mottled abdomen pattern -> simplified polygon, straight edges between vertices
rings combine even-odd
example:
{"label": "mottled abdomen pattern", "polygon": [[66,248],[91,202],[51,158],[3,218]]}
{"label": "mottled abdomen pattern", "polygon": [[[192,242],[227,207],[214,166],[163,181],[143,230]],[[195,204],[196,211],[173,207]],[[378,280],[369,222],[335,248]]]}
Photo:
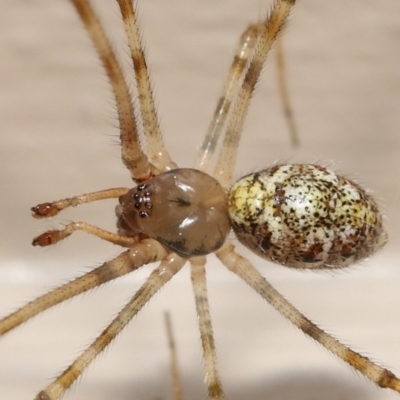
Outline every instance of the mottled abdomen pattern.
{"label": "mottled abdomen pattern", "polygon": [[365,190],[355,183],[319,165],[303,164],[277,165],[265,170],[245,176],[234,184],[229,193],[229,213],[236,236],[244,245],[260,256],[277,263],[296,268],[340,268],[348,266],[371,255],[386,243],[387,237],[382,225],[382,216],[374,200]]}

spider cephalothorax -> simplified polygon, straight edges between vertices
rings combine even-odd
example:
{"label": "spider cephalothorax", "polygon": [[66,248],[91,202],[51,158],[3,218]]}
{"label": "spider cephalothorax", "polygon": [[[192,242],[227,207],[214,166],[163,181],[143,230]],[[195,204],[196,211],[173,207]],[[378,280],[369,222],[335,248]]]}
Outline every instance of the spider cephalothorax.
{"label": "spider cephalothorax", "polygon": [[119,225],[125,233],[132,235],[143,233],[163,244],[170,250],[175,252],[184,257],[210,254],[222,246],[230,230],[230,223],[227,210],[227,198],[224,190],[217,180],[199,170],[182,168],[164,172],[137,186],[119,198],[120,204],[116,212],[119,217]]}

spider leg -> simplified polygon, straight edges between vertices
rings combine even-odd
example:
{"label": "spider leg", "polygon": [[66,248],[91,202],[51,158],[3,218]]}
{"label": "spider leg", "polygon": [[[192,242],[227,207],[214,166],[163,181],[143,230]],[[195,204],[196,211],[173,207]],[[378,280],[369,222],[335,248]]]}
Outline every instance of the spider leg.
{"label": "spider leg", "polygon": [[96,201],[114,198],[118,198],[126,193],[130,189],[126,188],[111,188],[113,189],[108,189],[84,194],[51,202],[41,203],[36,206],[31,208],[32,214],[33,217],[38,219],[52,217],[56,215],[61,211],[69,207],[75,207],[79,205]]}
{"label": "spider leg", "polygon": [[234,251],[234,247],[228,240],[219,251],[215,252],[217,256],[226,267],[241,278],[248,284],[280,313],[307,335],[314,339],[328,350],[351,366],[380,387],[385,388],[389,388],[400,393],[400,379],[395,376],[392,372],[376,364],[366,357],[354,351],[320,328],[306,317],[278,292],[273,287],[257,270],[248,260],[242,257]]}
{"label": "spider leg", "polygon": [[171,253],[162,260],[160,264],[150,275],[147,280],[115,318],[108,326],[82,354],[61,374],[44,390],[38,394],[35,400],[56,400],[60,398],[72,384],[83,372],[86,368],[108,345],[125,327],[130,321],[141,309],[185,264],[186,260],[173,253]]}
{"label": "spider leg", "polygon": [[207,293],[205,265],[206,259],[205,257],[195,257],[190,259],[191,269],[191,277],[193,289],[195,296],[195,300],[203,351],[205,367],[205,377],[208,388],[208,396],[210,400],[221,400],[225,398],[222,388],[221,380],[219,375],[217,361],[216,351],[211,320],[210,312]]}
{"label": "spider leg", "polygon": [[131,53],[131,57],[135,73],[138,95],[145,138],[149,157],[159,171],[163,171],[177,168],[176,164],[172,162],[169,154],[164,145],[162,135],[160,129],[154,102],[153,90],[151,86],[147,65],[143,48],[135,11],[131,0],[118,0]]}
{"label": "spider leg", "polygon": [[201,170],[206,171],[211,159],[213,155],[226,120],[234,97],[237,92],[238,88],[243,77],[243,73],[251,58],[256,43],[260,35],[262,26],[259,24],[251,24],[243,33],[241,36],[235,52],[234,58],[230,67],[223,89],[222,93],[219,99],[211,121],[197,156],[194,167]]}
{"label": "spider leg", "polygon": [[236,160],[238,146],[245,118],[247,114],[253,92],[260,75],[263,65],[272,46],[287,17],[295,3],[295,0],[278,0],[275,5],[269,17],[265,19],[264,24],[263,31],[257,43],[243,82],[235,101],[234,108],[230,116],[229,122],[217,163],[214,175],[221,183],[224,187],[228,187],[230,183]]}
{"label": "spider leg", "polygon": [[282,41],[282,37],[278,35],[277,37],[275,46],[278,78],[279,91],[281,95],[282,106],[284,113],[285,118],[287,122],[290,136],[292,144],[295,147],[299,146],[299,137],[296,125],[294,119],[292,108],[290,103],[288,90],[287,83],[286,71],[285,60]]}
{"label": "spider leg", "polygon": [[127,250],[112,260],[104,263],[104,264],[80,277],[57,288],[43,295],[32,301],[0,321],[0,336],[3,335],[41,312],[46,310],[53,306],[96,287],[129,273],[137,269],[146,264],[160,260],[167,255],[166,249],[153,239],[146,239],[141,242],[134,245],[131,249]]}
{"label": "spider leg", "polygon": [[90,36],[100,58],[111,84],[116,102],[119,120],[122,160],[124,164],[129,170],[134,181],[140,181],[146,179],[152,175],[151,168],[146,155],[143,152],[140,144],[136,119],[133,104],[125,78],[110,44],[98,19],[88,1],[84,0],[71,0],[84,24],[87,31]]}
{"label": "spider leg", "polygon": [[66,225],[64,229],[56,230],[49,230],[45,232],[33,239],[32,244],[34,246],[39,246],[44,247],[55,244],[71,235],[74,231],[81,231],[96,236],[101,239],[123,247],[131,247],[138,242],[137,236],[134,237],[126,236],[107,231],[98,227],[82,221],[72,222]]}
{"label": "spider leg", "polygon": [[170,362],[172,381],[173,390],[174,396],[174,400],[182,400],[183,398],[182,393],[181,382],[178,364],[177,355],[176,345],[172,328],[172,324],[171,319],[169,312],[165,312],[165,322],[169,349],[170,353]]}

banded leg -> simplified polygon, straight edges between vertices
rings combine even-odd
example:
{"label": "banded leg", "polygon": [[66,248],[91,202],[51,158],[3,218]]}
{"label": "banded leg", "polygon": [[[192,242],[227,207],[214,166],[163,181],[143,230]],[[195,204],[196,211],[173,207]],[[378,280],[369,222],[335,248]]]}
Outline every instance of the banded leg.
{"label": "banded leg", "polygon": [[154,102],[153,90],[151,86],[148,69],[142,44],[135,11],[131,0],[117,0],[120,8],[131,53],[131,57],[135,73],[139,101],[144,133],[146,141],[148,154],[153,163],[160,172],[163,171],[177,168],[176,164],[172,162],[169,154],[164,145],[163,140],[158,121],[156,109]]}
{"label": "banded leg", "polygon": [[249,285],[269,303],[281,314],[306,334],[318,342],[329,351],[341,359],[380,387],[385,388],[389,388],[400,393],[400,379],[395,376],[392,372],[376,364],[366,357],[359,354],[340,342],[332,336],[324,331],[307,318],[277,291],[273,287],[257,270],[249,261],[236,253],[232,244],[227,241],[220,250],[215,253],[221,261],[229,270],[237,275]]}
{"label": "banded leg", "polygon": [[222,387],[221,380],[219,375],[215,344],[214,339],[208,300],[207,289],[206,284],[205,257],[195,257],[190,259],[191,269],[191,277],[194,293],[202,344],[205,368],[205,377],[208,388],[208,398],[211,400],[222,400],[225,398]]}
{"label": "banded leg", "polygon": [[112,48],[97,17],[92,8],[87,0],[71,0],[84,24],[87,31],[94,45],[103,65],[112,87],[117,106],[122,154],[122,160],[124,164],[129,170],[134,181],[140,181],[146,179],[152,175],[151,168],[146,155],[143,152],[140,144],[137,125],[134,108],[127,84]]}
{"label": "banded leg", "polygon": [[185,264],[186,260],[171,252],[150,275],[146,281],[133,297],[119,313],[117,316],[92,344],[52,383],[44,390],[37,395],[35,400],[57,400],[63,395],[72,384],[83,372],[86,368],[111,342],[125,327],[130,321],[141,309]]}
{"label": "banded leg", "polygon": [[237,151],[245,118],[247,114],[253,92],[260,75],[263,66],[267,56],[279,32],[283,26],[286,19],[295,3],[295,0],[277,0],[269,17],[265,19],[263,31],[256,45],[252,59],[237,97],[231,114],[214,175],[221,183],[225,187],[229,186],[236,161]]}
{"label": "banded leg", "polygon": [[53,306],[103,284],[134,271],[142,266],[151,262],[159,261],[167,255],[166,249],[153,239],[146,239],[136,245],[132,248],[124,252],[112,260],[104,263],[99,267],[74,280],[63,285],[35,299],[13,313],[0,320],[0,336],[1,336],[45,310],[49,309]]}
{"label": "banded leg", "polygon": [[202,144],[198,152],[197,158],[195,163],[194,168],[209,172],[208,168],[213,155],[226,120],[234,97],[238,91],[243,74],[252,56],[255,45],[259,37],[262,27],[260,24],[251,24],[241,36],[231,65],[228,74],[222,93],[219,99],[210,124]]}

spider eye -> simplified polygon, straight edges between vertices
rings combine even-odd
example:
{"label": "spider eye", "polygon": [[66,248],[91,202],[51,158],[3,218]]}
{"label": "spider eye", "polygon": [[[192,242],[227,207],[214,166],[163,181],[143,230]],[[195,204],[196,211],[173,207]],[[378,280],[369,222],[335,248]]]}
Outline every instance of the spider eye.
{"label": "spider eye", "polygon": [[200,171],[193,169],[176,169],[158,175],[131,190],[119,199],[122,209],[120,217],[130,229],[132,234],[143,233],[157,240],[171,250],[185,257],[208,254],[216,250],[223,244],[230,229],[230,223],[227,211],[227,200],[225,192],[220,184],[212,177]]}
{"label": "spider eye", "polygon": [[374,200],[359,185],[320,166],[295,164],[293,165],[280,165],[243,177],[233,185],[228,195],[228,207],[233,228],[240,242],[260,256],[274,262],[296,268],[340,268],[348,266],[371,255],[386,243],[387,235],[382,226],[382,217]]}

